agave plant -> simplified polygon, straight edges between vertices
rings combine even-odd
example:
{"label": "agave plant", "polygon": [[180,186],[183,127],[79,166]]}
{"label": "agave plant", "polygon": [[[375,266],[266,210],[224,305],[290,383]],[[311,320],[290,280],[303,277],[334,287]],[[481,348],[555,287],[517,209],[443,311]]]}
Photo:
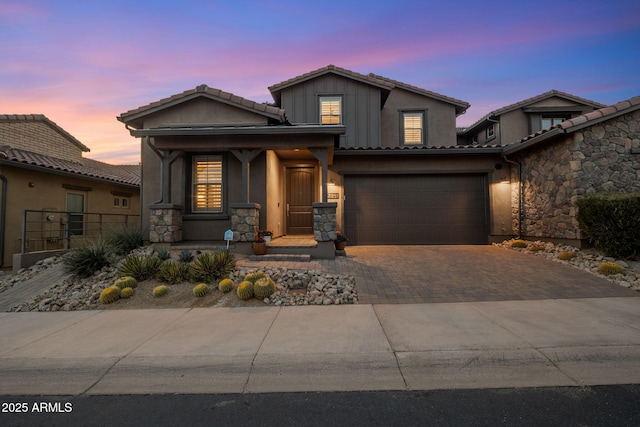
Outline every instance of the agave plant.
{"label": "agave plant", "polygon": [[159,270],[162,261],[158,258],[154,256],[149,257],[134,255],[130,255],[123,260],[119,267],[119,272],[121,276],[130,276],[139,281],[143,281],[155,276]]}
{"label": "agave plant", "polygon": [[170,284],[176,284],[181,283],[187,280],[191,277],[191,267],[189,264],[176,262],[172,261],[166,261],[161,265],[159,270],[157,274],[157,278],[162,281],[166,282]]}
{"label": "agave plant", "polygon": [[192,277],[194,281],[209,283],[215,283],[222,278],[228,276],[231,271],[235,268],[236,263],[234,255],[230,253],[227,249],[220,249],[210,253],[202,253],[198,255],[193,265],[193,273]]}
{"label": "agave plant", "polygon": [[112,256],[113,249],[105,240],[98,238],[72,250],[64,256],[63,261],[65,271],[78,277],[85,278],[89,277],[95,272],[110,264]]}

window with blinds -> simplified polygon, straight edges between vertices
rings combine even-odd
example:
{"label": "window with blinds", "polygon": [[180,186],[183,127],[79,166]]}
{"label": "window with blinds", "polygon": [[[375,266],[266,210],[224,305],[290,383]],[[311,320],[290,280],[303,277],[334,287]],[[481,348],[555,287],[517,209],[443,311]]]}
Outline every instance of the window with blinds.
{"label": "window with blinds", "polygon": [[424,144],[424,112],[414,112],[410,113],[402,113],[403,139],[403,143],[408,145],[417,144]]}
{"label": "window with blinds", "polygon": [[193,160],[193,212],[222,212],[223,208],[223,181],[222,156],[216,155],[210,155],[206,156],[196,156]]}
{"label": "window with blinds", "polygon": [[338,125],[342,123],[341,116],[341,97],[320,97],[320,121],[322,125]]}

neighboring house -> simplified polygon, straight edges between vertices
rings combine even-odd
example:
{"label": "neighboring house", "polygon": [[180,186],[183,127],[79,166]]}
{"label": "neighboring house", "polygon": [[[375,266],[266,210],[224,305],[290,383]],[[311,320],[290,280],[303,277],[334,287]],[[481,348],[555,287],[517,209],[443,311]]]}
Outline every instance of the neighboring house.
{"label": "neighboring house", "polygon": [[[259,229],[274,231],[274,236],[312,235],[318,246],[300,249],[318,257],[334,257],[331,243],[338,228],[348,236],[350,244],[485,244],[511,237],[514,233],[513,190],[517,189],[514,160],[503,154],[509,144],[559,120],[572,118],[602,105],[555,90],[493,112],[468,129],[456,129],[456,117],[470,108],[468,103],[374,74],[365,75],[330,65],[271,86],[274,105],[259,104],[204,85],[121,114],[118,118],[137,137],[142,138],[142,224],[149,224],[149,241],[161,243],[192,242],[221,242],[226,231],[231,229],[237,250],[247,252]],[[472,138],[488,123],[498,124],[491,140],[460,145],[467,138]]]}
{"label": "neighboring house", "polygon": [[[139,223],[140,205],[139,195],[140,183],[140,165],[115,166],[82,157],[82,153],[90,151],[85,145],[43,115],[0,115],[0,186],[2,193],[0,209],[0,260],[4,269],[13,265],[13,254],[21,253],[24,244],[28,252],[59,249],[64,248],[64,239],[67,232],[79,237],[88,231],[86,213],[129,215],[135,223]],[[30,216],[28,221],[36,220],[29,226],[41,229],[41,233],[29,234],[26,241],[22,241],[23,221],[26,210],[43,210],[67,212],[74,212],[71,223],[65,223],[69,218],[65,215],[45,214]],[[105,214],[104,222],[109,221]]]}
{"label": "neighboring house", "polygon": [[564,121],[593,110],[605,107],[604,105],[566,93],[555,90],[547,92],[491,112],[472,125],[462,130],[458,135],[458,144],[462,145],[481,144],[507,145],[526,136],[551,127]]}

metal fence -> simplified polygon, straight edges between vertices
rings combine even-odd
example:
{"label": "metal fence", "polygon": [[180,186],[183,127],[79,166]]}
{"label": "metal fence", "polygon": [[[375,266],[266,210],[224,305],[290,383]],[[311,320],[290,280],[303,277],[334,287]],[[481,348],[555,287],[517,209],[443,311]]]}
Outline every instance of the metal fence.
{"label": "metal fence", "polygon": [[21,253],[71,248],[88,239],[99,237],[111,230],[123,227],[140,227],[140,216],[126,214],[84,213],[48,210],[24,210],[23,219]]}

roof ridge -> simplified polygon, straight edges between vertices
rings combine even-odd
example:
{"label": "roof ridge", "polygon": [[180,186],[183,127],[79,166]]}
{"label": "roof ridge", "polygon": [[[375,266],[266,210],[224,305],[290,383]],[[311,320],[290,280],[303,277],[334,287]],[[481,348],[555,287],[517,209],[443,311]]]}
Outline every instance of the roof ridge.
{"label": "roof ridge", "polygon": [[311,71],[310,71],[275,84],[268,87],[269,91],[273,93],[273,92],[290,85],[295,82],[300,82],[331,71],[334,71],[345,76],[355,78],[364,82],[368,82],[374,85],[380,86],[391,89],[395,86],[392,83],[369,75],[363,74],[331,64]]}

